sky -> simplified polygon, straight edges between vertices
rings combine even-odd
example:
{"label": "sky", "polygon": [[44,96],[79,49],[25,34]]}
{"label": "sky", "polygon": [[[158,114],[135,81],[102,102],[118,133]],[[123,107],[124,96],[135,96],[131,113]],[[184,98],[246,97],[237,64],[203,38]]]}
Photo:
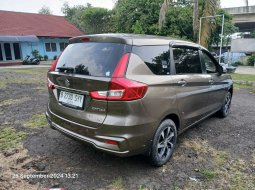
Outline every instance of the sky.
{"label": "sky", "polygon": [[[54,15],[63,15],[61,11],[61,8],[64,2],[68,2],[70,6],[79,5],[85,5],[88,3],[92,4],[92,6],[99,7],[103,7],[108,9],[112,9],[116,0],[0,0],[0,10],[4,10],[22,12],[26,12],[37,13],[42,6],[48,6],[52,10]],[[228,7],[232,7],[245,6],[245,0],[221,0],[221,6],[224,8]],[[249,0],[249,5],[255,5],[255,0]]]}

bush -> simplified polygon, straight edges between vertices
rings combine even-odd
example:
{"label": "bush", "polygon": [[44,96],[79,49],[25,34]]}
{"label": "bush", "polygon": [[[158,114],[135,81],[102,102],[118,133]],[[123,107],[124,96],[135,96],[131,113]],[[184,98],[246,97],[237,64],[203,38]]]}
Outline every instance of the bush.
{"label": "bush", "polygon": [[235,66],[239,66],[244,64],[243,63],[239,61],[236,62],[231,65]]}
{"label": "bush", "polygon": [[41,62],[43,60],[43,56],[41,55],[39,55],[38,58]]}
{"label": "bush", "polygon": [[57,55],[56,54],[53,58],[55,61],[57,59]]}
{"label": "bush", "polygon": [[32,54],[34,58],[38,58],[39,56],[39,51],[35,49],[36,50],[34,50],[30,53]]}
{"label": "bush", "polygon": [[48,59],[48,55],[44,55],[44,61],[47,61]]}
{"label": "bush", "polygon": [[255,58],[255,56],[250,56],[247,61],[248,65],[250,66],[254,66]]}

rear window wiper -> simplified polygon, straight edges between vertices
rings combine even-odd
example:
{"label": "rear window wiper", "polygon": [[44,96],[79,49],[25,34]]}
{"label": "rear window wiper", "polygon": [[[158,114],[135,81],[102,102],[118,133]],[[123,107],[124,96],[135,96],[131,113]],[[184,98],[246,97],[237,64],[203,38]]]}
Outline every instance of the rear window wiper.
{"label": "rear window wiper", "polygon": [[74,72],[74,68],[70,67],[58,67],[56,68],[60,71],[58,72],[72,73]]}

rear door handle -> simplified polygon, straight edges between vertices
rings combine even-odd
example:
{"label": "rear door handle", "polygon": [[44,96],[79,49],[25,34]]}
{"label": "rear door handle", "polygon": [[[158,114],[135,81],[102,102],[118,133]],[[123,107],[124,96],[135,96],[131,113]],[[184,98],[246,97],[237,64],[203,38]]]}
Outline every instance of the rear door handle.
{"label": "rear door handle", "polygon": [[178,85],[185,86],[187,83],[187,81],[183,79],[182,79],[176,83],[178,83]]}
{"label": "rear door handle", "polygon": [[214,80],[210,79],[209,82],[210,85],[213,85],[214,84]]}

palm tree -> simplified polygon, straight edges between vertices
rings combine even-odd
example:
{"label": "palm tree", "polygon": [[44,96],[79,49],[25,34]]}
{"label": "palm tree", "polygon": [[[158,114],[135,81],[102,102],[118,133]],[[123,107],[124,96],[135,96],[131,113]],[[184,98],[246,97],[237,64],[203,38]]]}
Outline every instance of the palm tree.
{"label": "palm tree", "polygon": [[[201,37],[200,35],[201,41],[200,39],[200,44],[205,47],[208,48],[208,44],[210,36],[210,34],[214,31],[215,27],[208,19],[203,19],[201,31]],[[205,17],[210,16],[214,16],[216,13],[216,11],[220,4],[219,0],[203,0],[202,10],[203,10],[202,16]]]}
{"label": "palm tree", "polygon": [[165,22],[167,12],[169,8],[171,3],[172,3],[172,0],[164,0],[164,2],[162,3],[159,15],[159,22],[158,20],[159,26],[159,30],[161,30]]}
{"label": "palm tree", "polygon": [[198,0],[194,0],[193,11],[193,37],[194,41],[197,41],[199,26],[199,5]]}

